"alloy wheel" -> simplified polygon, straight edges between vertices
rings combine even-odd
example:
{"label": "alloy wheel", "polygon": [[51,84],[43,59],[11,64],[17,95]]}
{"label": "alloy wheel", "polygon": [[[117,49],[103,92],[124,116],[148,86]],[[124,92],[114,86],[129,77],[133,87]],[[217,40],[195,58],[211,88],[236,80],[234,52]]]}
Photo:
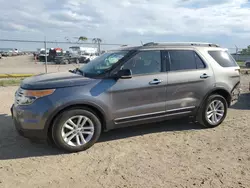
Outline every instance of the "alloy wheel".
{"label": "alloy wheel", "polygon": [[225,108],[223,102],[219,100],[213,100],[208,106],[206,112],[206,118],[208,122],[212,125],[215,125],[219,123],[224,116],[225,112]]}
{"label": "alloy wheel", "polygon": [[88,117],[80,115],[69,118],[62,127],[61,134],[62,137],[65,143],[69,145],[74,147],[77,146],[82,146],[89,142],[92,138],[94,134],[94,125],[92,121]]}

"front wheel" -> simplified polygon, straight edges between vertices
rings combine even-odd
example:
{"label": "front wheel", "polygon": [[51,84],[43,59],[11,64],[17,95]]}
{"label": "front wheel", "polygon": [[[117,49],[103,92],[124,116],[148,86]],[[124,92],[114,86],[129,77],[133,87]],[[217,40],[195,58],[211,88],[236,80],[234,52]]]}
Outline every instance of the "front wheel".
{"label": "front wheel", "polygon": [[52,136],[55,143],[58,147],[66,151],[71,152],[76,152],[83,151],[91,147],[98,139],[101,133],[101,123],[98,117],[95,113],[90,110],[86,109],[73,109],[64,112],[57,118],[53,126],[52,131]]}
{"label": "front wheel", "polygon": [[220,125],[224,120],[227,114],[227,110],[228,106],[227,102],[223,96],[219,95],[212,95],[208,97],[204,104],[199,111],[197,117],[198,122],[204,126],[210,128],[216,127]]}

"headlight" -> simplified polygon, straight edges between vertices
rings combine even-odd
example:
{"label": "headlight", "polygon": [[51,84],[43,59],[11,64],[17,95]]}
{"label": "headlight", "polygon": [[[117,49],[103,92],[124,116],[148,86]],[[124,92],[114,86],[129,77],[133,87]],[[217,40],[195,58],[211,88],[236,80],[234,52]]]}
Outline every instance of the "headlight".
{"label": "headlight", "polygon": [[55,90],[56,89],[40,90],[27,90],[19,89],[16,93],[16,98],[15,103],[18,105],[29,105],[33,103],[36,99],[46,96],[51,95]]}

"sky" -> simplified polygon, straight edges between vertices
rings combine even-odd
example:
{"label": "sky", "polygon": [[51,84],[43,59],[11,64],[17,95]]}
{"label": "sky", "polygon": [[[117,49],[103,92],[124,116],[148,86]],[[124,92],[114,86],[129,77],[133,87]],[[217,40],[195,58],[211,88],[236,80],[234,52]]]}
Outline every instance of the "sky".
{"label": "sky", "polygon": [[[228,48],[234,48],[236,44],[240,48],[245,47],[250,44],[250,2],[247,0],[107,0],[22,0],[12,0],[10,4],[4,0],[0,0],[0,39],[44,40],[45,35],[47,40],[56,41],[66,41],[66,38],[71,41],[76,41],[78,36],[85,36],[88,38],[101,38],[104,43],[113,43],[133,45],[154,41],[157,42],[185,42],[192,41],[216,43]],[[0,42],[0,47],[15,47],[21,49],[34,49],[43,47],[43,44],[25,43]]]}

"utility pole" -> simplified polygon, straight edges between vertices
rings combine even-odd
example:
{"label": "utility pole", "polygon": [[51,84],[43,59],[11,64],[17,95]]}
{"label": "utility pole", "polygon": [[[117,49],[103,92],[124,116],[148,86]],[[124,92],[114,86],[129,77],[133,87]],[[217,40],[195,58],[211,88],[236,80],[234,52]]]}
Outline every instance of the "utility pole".
{"label": "utility pole", "polygon": [[47,48],[46,35],[45,38],[44,42],[45,52],[45,73],[47,74],[48,73],[47,66]]}
{"label": "utility pole", "polygon": [[100,42],[98,39],[98,55],[100,56],[101,55]]}
{"label": "utility pole", "polygon": [[235,44],[236,49],[236,53],[235,58],[236,56],[236,61],[240,60],[239,59],[238,52],[238,48]]}

